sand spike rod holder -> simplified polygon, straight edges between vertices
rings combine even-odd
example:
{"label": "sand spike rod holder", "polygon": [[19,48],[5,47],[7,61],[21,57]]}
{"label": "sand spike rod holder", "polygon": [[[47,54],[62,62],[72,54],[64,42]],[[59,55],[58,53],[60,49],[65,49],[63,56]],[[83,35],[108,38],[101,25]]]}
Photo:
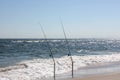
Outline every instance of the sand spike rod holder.
{"label": "sand spike rod holder", "polygon": [[67,37],[65,31],[64,26],[62,22],[61,17],[60,20],[62,28],[64,35],[67,47],[69,53],[68,54],[70,57],[71,62],[72,64],[71,63],[72,68],[71,72],[72,70],[72,79],[74,76],[73,70],[74,68],[74,64],[73,60],[70,49],[68,39],[67,41]]}
{"label": "sand spike rod holder", "polygon": [[52,58],[54,65],[54,80],[56,79],[55,73],[56,71],[55,72],[56,68],[55,66],[56,66],[54,57],[52,51],[52,49],[47,38],[43,28],[41,24],[40,23],[41,30],[45,39],[46,42],[49,50],[50,51],[50,55]]}

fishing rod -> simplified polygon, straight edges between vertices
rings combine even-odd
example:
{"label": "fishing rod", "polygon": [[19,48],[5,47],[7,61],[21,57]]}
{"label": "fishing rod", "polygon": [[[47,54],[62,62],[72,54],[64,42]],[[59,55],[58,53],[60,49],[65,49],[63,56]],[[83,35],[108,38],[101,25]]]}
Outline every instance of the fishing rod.
{"label": "fishing rod", "polygon": [[73,60],[70,49],[69,44],[65,31],[64,26],[62,22],[61,17],[60,20],[62,28],[64,35],[67,47],[69,54],[68,52],[68,57],[69,55],[71,60],[72,66],[71,64],[72,68],[72,79],[74,76],[73,71],[74,67],[74,63]]}
{"label": "fishing rod", "polygon": [[41,24],[40,23],[41,30],[45,39],[46,42],[50,52],[50,58],[51,56],[54,64],[54,80],[56,79],[55,73],[56,71],[55,72],[56,69],[55,64],[56,66],[55,61],[53,54],[52,49],[46,35],[43,28]]}

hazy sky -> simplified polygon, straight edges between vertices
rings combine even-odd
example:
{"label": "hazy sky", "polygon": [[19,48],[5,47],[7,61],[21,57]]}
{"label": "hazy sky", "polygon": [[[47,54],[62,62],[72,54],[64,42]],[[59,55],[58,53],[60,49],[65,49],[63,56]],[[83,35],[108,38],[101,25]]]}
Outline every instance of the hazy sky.
{"label": "hazy sky", "polygon": [[120,38],[120,0],[0,0],[0,38],[43,38],[40,27],[38,23],[40,22],[42,24],[48,38],[62,38],[64,37],[63,34],[59,18],[61,16],[65,29],[66,32],[68,37],[75,38]]}

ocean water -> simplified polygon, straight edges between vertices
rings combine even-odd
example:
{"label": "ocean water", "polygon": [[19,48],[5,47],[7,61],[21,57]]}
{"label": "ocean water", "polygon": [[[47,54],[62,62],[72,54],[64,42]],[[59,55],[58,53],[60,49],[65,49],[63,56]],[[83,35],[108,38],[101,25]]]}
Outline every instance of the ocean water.
{"label": "ocean water", "polygon": [[[46,79],[53,76],[53,66],[54,68],[52,57],[51,59],[49,48],[44,39],[0,39],[0,80],[41,80]],[[119,62],[120,60],[120,40],[104,39],[70,39],[68,40],[69,44],[66,44],[66,41],[63,39],[48,39],[49,43],[52,50],[56,65],[56,75],[59,75],[69,73],[71,70],[71,63],[70,56],[68,56],[68,47],[66,46],[69,46],[74,63],[74,70],[77,70],[88,66],[102,64],[108,63],[112,63]],[[83,73],[85,74],[85,70]]]}

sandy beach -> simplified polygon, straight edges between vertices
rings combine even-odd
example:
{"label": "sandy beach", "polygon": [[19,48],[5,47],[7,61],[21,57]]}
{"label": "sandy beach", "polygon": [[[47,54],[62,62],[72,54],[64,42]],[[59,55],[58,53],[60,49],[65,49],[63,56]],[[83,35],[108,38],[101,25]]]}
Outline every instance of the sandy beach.
{"label": "sandy beach", "polygon": [[120,73],[110,73],[108,74],[98,75],[92,76],[81,78],[75,78],[69,80],[120,80]]}

